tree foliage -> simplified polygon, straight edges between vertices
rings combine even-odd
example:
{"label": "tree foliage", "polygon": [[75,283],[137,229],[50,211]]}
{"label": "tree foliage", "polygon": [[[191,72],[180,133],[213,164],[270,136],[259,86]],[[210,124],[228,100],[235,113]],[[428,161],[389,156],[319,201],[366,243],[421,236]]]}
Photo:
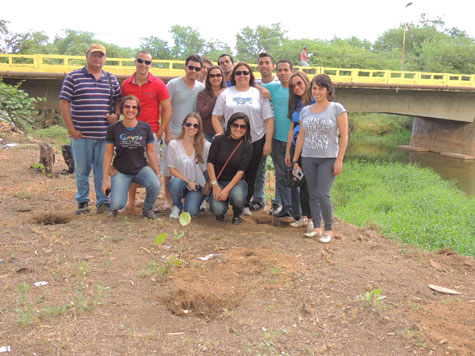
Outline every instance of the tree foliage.
{"label": "tree foliage", "polygon": [[[300,65],[300,53],[305,45],[309,48],[309,52],[314,54],[310,59],[310,65],[330,67],[399,70],[401,62],[405,24],[386,30],[374,43],[354,37],[344,39],[336,37],[330,40],[302,38],[298,39],[288,39],[285,30],[279,22],[269,26],[259,25],[254,28],[244,27],[236,36],[236,59],[256,64],[259,53],[266,52],[272,55],[276,61],[280,59],[290,59],[295,65]],[[443,20],[439,18],[432,19],[423,14],[418,22],[406,24],[405,58],[404,69],[415,71],[459,73],[472,74],[475,70],[475,40],[464,32],[457,28],[447,28]],[[43,32],[12,33],[8,28],[8,22],[0,18],[0,52],[7,53],[32,54],[36,53],[78,55],[83,56],[92,42],[102,43],[107,47],[108,57],[133,57],[139,48],[122,47],[101,41],[95,37],[95,33],[76,31],[66,29],[63,36],[56,36],[52,42]],[[154,59],[184,59],[190,54],[195,53],[206,56],[216,61],[221,53],[233,53],[229,44],[215,39],[204,39],[198,30],[188,26],[173,25],[170,30],[172,39],[170,43],[156,36],[146,37],[139,47],[149,51]]]}

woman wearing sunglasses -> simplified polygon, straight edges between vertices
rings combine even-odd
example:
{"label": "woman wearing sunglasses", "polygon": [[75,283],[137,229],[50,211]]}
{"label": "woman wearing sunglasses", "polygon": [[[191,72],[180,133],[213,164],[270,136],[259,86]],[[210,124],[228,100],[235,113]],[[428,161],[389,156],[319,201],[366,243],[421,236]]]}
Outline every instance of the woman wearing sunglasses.
{"label": "woman wearing sunglasses", "polygon": [[197,105],[198,111],[202,119],[204,135],[207,140],[211,142],[215,134],[215,131],[212,124],[212,112],[216,102],[217,97],[227,88],[222,68],[218,66],[212,66],[207,73],[205,84],[205,89],[198,94],[197,101]]}
{"label": "woman wearing sunglasses", "polygon": [[[176,140],[172,140],[169,144],[167,152],[167,157],[168,167],[172,176],[168,184],[168,189],[170,193],[173,204],[171,213],[169,217],[173,219],[178,219],[181,211],[183,210],[193,216],[199,212],[201,204],[205,197],[202,192],[202,189],[206,183],[205,172],[206,174],[206,163],[210,146],[210,143],[204,139],[202,121],[198,113],[190,112],[184,119],[182,125],[181,132]],[[184,198],[184,204],[181,202]]]}
{"label": "woman wearing sunglasses", "polygon": [[[103,163],[103,181],[102,188],[104,192],[110,189],[110,207],[109,216],[116,216],[125,206],[127,202],[127,193],[132,182],[146,188],[146,195],[143,208],[143,217],[151,219],[156,219],[153,207],[161,188],[159,168],[154,143],[152,127],[147,123],[136,119],[140,111],[140,104],[138,98],[134,96],[126,96],[122,101],[120,107],[124,119],[109,126],[106,137],[106,145]],[[112,164],[116,171],[109,184],[108,177],[115,148],[116,155]],[[149,160],[149,166],[146,161],[145,151]]]}
{"label": "woman wearing sunglasses", "polygon": [[[302,156],[302,164],[310,196],[310,205],[311,213],[314,224],[314,230],[304,235],[308,237],[320,237],[320,242],[325,243],[331,242],[333,222],[332,205],[330,193],[335,177],[342,172],[343,160],[348,141],[348,119],[346,110],[341,104],[334,102],[335,96],[333,87],[330,77],[324,73],[313,77],[311,84],[311,93],[316,102],[302,109],[300,116],[300,124],[301,128],[297,139],[293,161],[293,170],[295,175],[296,170],[301,168],[297,160]],[[321,220],[322,216],[324,221],[324,231],[322,235]]]}
{"label": "woman wearing sunglasses", "polygon": [[244,173],[248,167],[252,157],[252,146],[250,143],[250,125],[248,116],[240,111],[230,116],[224,135],[220,135],[215,137],[211,145],[208,158],[208,172],[212,189],[212,193],[209,200],[211,212],[216,216],[216,221],[224,221],[229,202],[233,208],[233,215],[232,224],[240,224],[242,221],[242,212],[247,200],[248,190],[248,186],[244,179]]}
{"label": "woman wearing sunglasses", "polygon": [[245,113],[249,119],[250,125],[250,133],[251,143],[253,148],[251,161],[246,171],[245,178],[248,185],[248,191],[246,205],[244,212],[245,215],[251,215],[249,207],[249,203],[254,193],[254,188],[258,167],[262,157],[270,154],[272,149],[272,139],[274,128],[274,124],[273,113],[268,99],[264,98],[258,89],[254,87],[254,76],[251,68],[246,62],[240,62],[234,68],[231,75],[231,82],[233,86],[225,90],[219,95],[214,108],[212,118],[213,126],[217,134],[223,133],[223,118],[225,128],[230,118],[234,113],[239,112]]}
{"label": "woman wearing sunglasses", "polygon": [[[287,144],[285,158],[286,165],[290,167],[291,165],[291,160],[294,154],[296,141],[300,130],[300,115],[301,111],[304,107],[315,103],[310,91],[310,82],[307,74],[299,70],[290,77],[290,87],[288,113],[288,117],[291,121],[291,123],[288,134]],[[307,233],[311,233],[314,229],[310,210],[308,190],[305,183],[299,190],[300,203],[302,211],[302,215],[307,218],[307,222],[303,217],[289,224],[292,227],[302,227],[307,226]],[[299,164],[301,167],[301,158],[299,158]]]}

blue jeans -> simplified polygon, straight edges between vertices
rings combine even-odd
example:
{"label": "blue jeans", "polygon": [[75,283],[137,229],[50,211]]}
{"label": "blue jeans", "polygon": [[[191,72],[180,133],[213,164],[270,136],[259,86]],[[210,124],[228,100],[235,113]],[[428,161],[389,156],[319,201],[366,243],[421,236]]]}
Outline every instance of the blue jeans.
{"label": "blue jeans", "polygon": [[[242,212],[247,200],[248,188],[247,182],[243,178],[230,190],[227,201],[216,201],[212,192],[210,195],[209,202],[212,213],[216,216],[220,216],[226,214],[228,207],[228,201],[233,208],[233,212],[235,216],[241,216]],[[229,181],[217,181],[222,190],[225,187],[231,182]]]}
{"label": "blue jeans", "polygon": [[161,184],[160,180],[155,172],[151,167],[144,166],[137,175],[129,175],[121,173],[118,170],[111,179],[111,209],[120,210],[126,206],[127,200],[127,196],[130,185],[133,182],[146,188],[146,195],[143,210],[146,211],[152,209],[161,189]]}
{"label": "blue jeans", "polygon": [[94,186],[96,194],[96,207],[109,201],[108,197],[102,192],[103,166],[103,159],[105,151],[105,140],[80,138],[78,139],[71,139],[71,143],[72,153],[74,158],[75,170],[74,169],[76,179],[77,191],[75,198],[78,203],[89,202],[89,176],[92,167],[93,173]]}
{"label": "blue jeans", "polygon": [[[199,211],[201,204],[205,198],[201,191],[191,191],[187,188],[186,183],[182,180],[176,177],[172,177],[168,184],[168,189],[170,193],[173,205],[178,207],[181,212],[182,208],[185,212],[188,212],[192,216],[196,215]],[[184,210],[183,207],[182,198],[184,198]]]}
{"label": "blue jeans", "polygon": [[276,184],[276,190],[279,194],[281,199],[283,209],[287,210],[289,212],[295,217],[301,215],[301,210],[300,203],[299,192],[298,188],[289,188],[285,186],[284,181],[284,177],[287,167],[285,163],[285,157],[286,147],[287,143],[279,140],[273,139],[272,144],[272,158],[274,163]]}

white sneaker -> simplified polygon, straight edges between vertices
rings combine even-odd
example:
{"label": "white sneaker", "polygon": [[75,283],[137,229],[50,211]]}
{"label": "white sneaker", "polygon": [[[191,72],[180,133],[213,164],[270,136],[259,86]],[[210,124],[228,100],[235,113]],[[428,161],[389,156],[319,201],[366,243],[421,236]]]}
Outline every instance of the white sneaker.
{"label": "white sneaker", "polygon": [[303,235],[307,238],[311,238],[318,237],[322,236],[322,234],[323,233],[319,232],[313,230],[310,232],[308,232]]}
{"label": "white sneaker", "polygon": [[311,223],[310,221],[307,225],[307,233],[311,233],[314,229],[314,225],[312,220]]}
{"label": "white sneaker", "polygon": [[320,242],[325,243],[329,243],[331,240],[331,236],[326,233],[324,233],[322,237],[319,240]]}
{"label": "white sneaker", "polygon": [[173,205],[172,208],[172,210],[169,216],[169,218],[174,219],[179,219],[180,211],[180,209],[176,206]]}
{"label": "white sneaker", "polygon": [[200,207],[200,212],[206,212],[206,200],[203,200],[203,201]]}
{"label": "white sneaker", "polygon": [[243,212],[242,214],[248,216],[252,216],[252,213],[249,207],[244,207]]}
{"label": "white sneaker", "polygon": [[289,226],[296,228],[305,227],[307,224],[304,218],[299,219],[301,220],[296,220],[290,223]]}

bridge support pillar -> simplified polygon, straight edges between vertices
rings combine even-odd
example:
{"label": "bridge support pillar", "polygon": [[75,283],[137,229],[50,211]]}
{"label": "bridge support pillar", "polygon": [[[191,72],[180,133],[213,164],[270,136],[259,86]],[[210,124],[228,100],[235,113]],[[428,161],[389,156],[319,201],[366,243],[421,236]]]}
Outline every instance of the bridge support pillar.
{"label": "bridge support pillar", "polygon": [[455,153],[472,156],[475,156],[475,122],[467,123],[468,122],[451,121],[438,119],[415,117],[414,120],[410,145],[413,146],[425,148],[431,151],[441,153]]}

